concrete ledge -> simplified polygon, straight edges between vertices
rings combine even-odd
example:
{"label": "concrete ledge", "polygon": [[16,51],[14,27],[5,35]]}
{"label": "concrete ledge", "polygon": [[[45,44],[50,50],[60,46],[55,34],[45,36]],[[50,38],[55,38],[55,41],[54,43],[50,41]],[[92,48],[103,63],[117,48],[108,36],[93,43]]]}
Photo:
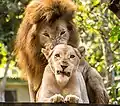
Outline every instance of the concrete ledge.
{"label": "concrete ledge", "polygon": [[49,104],[43,103],[0,103],[0,106],[120,106],[120,105],[106,104],[71,104],[57,103],[53,103]]}

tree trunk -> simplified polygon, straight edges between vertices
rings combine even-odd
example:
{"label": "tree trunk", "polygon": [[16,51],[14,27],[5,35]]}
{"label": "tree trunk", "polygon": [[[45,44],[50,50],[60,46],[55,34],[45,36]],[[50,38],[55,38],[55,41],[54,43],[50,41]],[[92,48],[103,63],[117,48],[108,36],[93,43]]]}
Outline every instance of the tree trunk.
{"label": "tree trunk", "polygon": [[103,53],[105,58],[106,70],[107,83],[108,81],[107,86],[111,86],[114,82],[114,72],[113,67],[114,59],[114,55],[111,49],[111,46],[109,41],[108,32],[104,30],[105,31],[101,30],[100,29],[101,35],[101,36],[103,43]]}
{"label": "tree trunk", "polygon": [[5,91],[6,82],[7,78],[7,73],[9,68],[10,60],[12,59],[8,59],[5,69],[4,77],[3,78],[0,83],[0,102],[5,102],[5,95],[4,97],[5,93],[4,91]]}

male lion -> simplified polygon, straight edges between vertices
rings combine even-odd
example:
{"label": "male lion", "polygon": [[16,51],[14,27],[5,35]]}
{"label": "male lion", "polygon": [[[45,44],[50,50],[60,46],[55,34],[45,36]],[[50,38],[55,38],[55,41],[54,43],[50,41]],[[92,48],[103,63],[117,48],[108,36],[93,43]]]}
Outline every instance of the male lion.
{"label": "male lion", "polygon": [[[15,52],[17,56],[17,60],[20,67],[22,71],[22,76],[24,76],[28,81],[29,90],[30,96],[30,100],[34,102],[35,100],[36,102],[36,94],[41,85],[43,73],[45,68],[47,64],[47,61],[45,57],[41,51],[42,48],[45,48],[49,46],[47,45],[51,45],[48,47],[52,48],[56,45],[61,43],[68,44],[72,46],[77,48],[79,44],[79,37],[76,30],[73,20],[74,13],[76,9],[76,7],[72,1],[73,0],[32,0],[28,5],[25,10],[25,12],[23,20],[19,27],[18,32],[16,37]],[[98,92],[95,87],[91,84],[92,82],[91,80],[87,81],[86,79],[87,88],[91,88],[92,90],[93,91],[87,89],[89,93],[94,92],[91,97],[91,95],[89,95],[89,99],[93,99],[93,103],[108,103],[108,101],[104,95],[104,93],[103,95],[104,89],[102,89]],[[87,79],[89,75],[92,79],[95,77],[91,75],[99,75],[98,74],[98,73],[91,69],[91,73],[90,75],[86,74],[84,75]],[[101,97],[101,93],[102,95],[102,99],[96,98],[97,97]],[[103,82],[102,81],[100,82],[95,82],[98,83],[102,83],[103,86]],[[99,88],[102,88],[101,84]],[[100,102],[95,102],[98,101]]]}
{"label": "male lion", "polygon": [[23,20],[19,27],[16,39],[15,50],[15,52],[17,56],[17,60],[20,68],[21,68],[22,76],[24,76],[28,81],[29,91],[30,95],[30,99],[31,101],[35,101],[36,97],[36,94],[41,84],[43,72],[44,72],[44,69],[47,64],[47,61],[45,57],[41,52],[41,49],[44,48],[50,44],[51,45],[50,48],[54,47],[56,44],[63,43],[72,45],[73,47],[77,47],[79,43],[79,37],[77,34],[75,26],[72,19],[73,19],[74,12],[76,8],[76,7],[72,1],[70,0],[32,0],[28,5],[25,10],[25,12]]}
{"label": "male lion", "polygon": [[87,95],[86,86],[82,75],[79,69],[80,60],[81,56],[77,49],[74,48],[68,45],[62,44],[58,44],[60,45],[55,46],[53,50],[51,50],[50,54],[46,53],[49,52],[44,49],[43,50],[43,54],[45,54],[48,60],[48,64],[46,67],[44,72],[41,86],[38,92],[38,97],[37,101],[40,102],[53,102],[51,103],[60,102],[77,103],[89,103],[88,97]]}

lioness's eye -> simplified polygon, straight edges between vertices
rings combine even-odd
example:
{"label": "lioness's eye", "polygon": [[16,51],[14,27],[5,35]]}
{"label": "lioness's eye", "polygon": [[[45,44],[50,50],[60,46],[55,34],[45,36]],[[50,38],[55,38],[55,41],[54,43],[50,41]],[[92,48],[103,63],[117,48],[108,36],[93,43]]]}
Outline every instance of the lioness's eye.
{"label": "lioness's eye", "polygon": [[42,34],[46,36],[49,37],[49,34],[45,32],[45,33]]}
{"label": "lioness's eye", "polygon": [[74,55],[70,55],[70,58],[74,58],[76,56]]}
{"label": "lioness's eye", "polygon": [[55,57],[60,57],[60,55],[59,54],[55,54]]}

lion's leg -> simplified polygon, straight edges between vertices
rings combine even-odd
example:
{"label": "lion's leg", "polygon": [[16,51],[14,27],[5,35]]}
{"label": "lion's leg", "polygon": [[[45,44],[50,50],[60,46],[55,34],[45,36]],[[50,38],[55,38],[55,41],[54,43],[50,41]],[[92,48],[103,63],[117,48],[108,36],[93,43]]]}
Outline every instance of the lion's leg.
{"label": "lion's leg", "polygon": [[52,103],[60,103],[64,102],[64,97],[60,94],[56,94],[52,96],[49,98],[49,101]]}
{"label": "lion's leg", "polygon": [[33,88],[33,85],[31,81],[28,81],[28,86],[29,90],[30,100],[31,102],[35,102],[36,100],[36,94]]}
{"label": "lion's leg", "polygon": [[[42,102],[42,103],[63,103],[64,102],[64,97],[61,94],[56,94],[50,97],[43,97],[43,98],[41,98],[42,99],[38,98],[38,101],[37,102]],[[39,100],[40,99],[40,100]]]}
{"label": "lion's leg", "polygon": [[89,103],[88,95],[86,86],[83,76],[81,72],[79,72],[79,84],[81,92],[81,97],[83,101],[83,103]]}
{"label": "lion's leg", "polygon": [[107,92],[104,86],[104,84],[102,78],[99,74],[94,68],[90,68],[87,73],[88,81],[87,82],[88,84],[94,92],[95,93],[95,97],[94,98],[96,102],[97,103],[101,104],[105,104],[109,102],[109,100]]}
{"label": "lion's leg", "polygon": [[68,94],[65,98],[64,102],[67,103],[83,103],[83,100],[77,96],[75,95],[70,95],[72,94],[69,95]]}

